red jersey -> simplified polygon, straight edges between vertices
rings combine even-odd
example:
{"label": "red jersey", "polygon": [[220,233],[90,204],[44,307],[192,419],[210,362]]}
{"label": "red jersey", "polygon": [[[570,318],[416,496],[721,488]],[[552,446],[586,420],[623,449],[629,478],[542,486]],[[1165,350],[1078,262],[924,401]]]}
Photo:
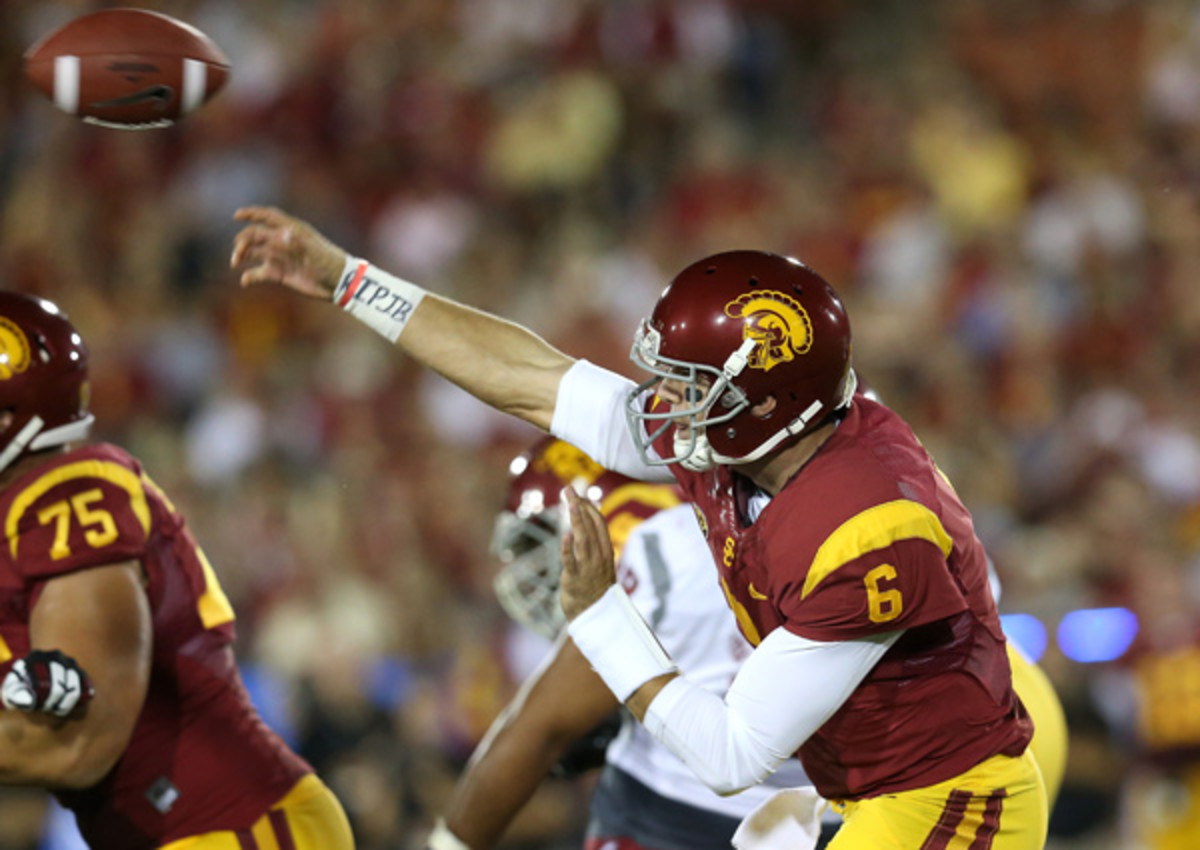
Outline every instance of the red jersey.
{"label": "red jersey", "polygon": [[970,515],[906,424],[891,410],[860,395],[830,438],[751,523],[746,508],[755,486],[727,465],[702,474],[672,467],[696,511],[719,569],[720,581],[745,637],[754,645],[779,626],[816,641],[849,640],[901,629],[907,630],[834,715],[800,748],[799,756],[820,794],[831,799],[858,798],[926,786],[952,778],[994,754],[1020,755],[1032,736],[1032,724],[1013,691],[1003,635],[988,584],[985,552],[974,533]]}
{"label": "red jersey", "polygon": [[87,790],[59,792],[59,800],[75,813],[82,834],[91,846],[127,850],[140,850],[214,830],[247,828],[312,769],[262,722],[244,690],[233,655],[234,614],[209,563],[178,512],[130,455],[112,445],[93,445],[63,454],[12,482],[0,496],[0,515],[4,523],[4,543],[0,563],[0,664],[29,652],[28,618],[46,581],[96,566],[138,560],[144,572],[153,626],[152,668],[145,701],[124,755],[101,782]]}

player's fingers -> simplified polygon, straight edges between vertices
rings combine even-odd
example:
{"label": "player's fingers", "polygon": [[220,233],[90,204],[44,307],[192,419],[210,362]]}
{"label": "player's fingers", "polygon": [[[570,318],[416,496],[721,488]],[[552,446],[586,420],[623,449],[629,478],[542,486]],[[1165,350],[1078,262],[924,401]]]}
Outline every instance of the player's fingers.
{"label": "player's fingers", "polygon": [[72,713],[79,702],[82,695],[82,683],[80,673],[72,668],[67,668],[65,682],[65,693],[60,702],[57,714],[63,718]]}
{"label": "player's fingers", "polygon": [[44,710],[55,714],[59,713],[62,702],[67,694],[66,668],[57,663],[50,663],[48,669],[50,681],[49,693],[44,704]]}
{"label": "player's fingers", "polygon": [[572,532],[569,530],[563,534],[561,545],[561,555],[563,575],[568,578],[574,577],[577,572],[577,566],[574,548],[575,539]]}
{"label": "player's fingers", "polygon": [[281,280],[283,271],[273,262],[265,262],[244,270],[240,277],[240,285],[244,287]]}
{"label": "player's fingers", "polygon": [[608,551],[611,547],[611,542],[608,532],[607,523],[598,507],[590,502],[585,502],[583,509],[591,530],[592,540],[599,556],[608,556]]}
{"label": "player's fingers", "polygon": [[273,248],[280,246],[282,242],[279,229],[266,227],[261,225],[249,225],[235,236],[233,250],[231,256],[231,266],[236,266],[263,254]]}
{"label": "player's fingers", "polygon": [[252,205],[236,209],[233,216],[234,220],[256,222],[281,225],[291,220],[290,216],[276,207]]}
{"label": "player's fingers", "polygon": [[601,567],[605,554],[604,545],[607,538],[607,526],[597,508],[587,500],[576,496],[576,508],[573,517],[573,527],[580,542],[576,546],[578,557],[587,564],[595,564]]}
{"label": "player's fingers", "polygon": [[34,708],[36,700],[33,690],[19,680],[15,679],[5,681],[3,688],[3,703],[7,708],[17,710],[30,710]]}
{"label": "player's fingers", "polygon": [[36,703],[36,695],[28,676],[24,659],[17,660],[6,676],[0,689],[0,696],[4,705],[10,709],[25,710],[30,710],[34,708]]}
{"label": "player's fingers", "polygon": [[586,563],[592,547],[592,539],[593,531],[584,509],[585,505],[584,501],[571,486],[562,489],[562,497],[566,502],[569,508],[570,532],[572,539],[572,553],[576,560]]}
{"label": "player's fingers", "polygon": [[562,488],[560,492],[560,497],[567,506],[571,528],[574,528],[578,521],[579,513],[580,499],[573,487],[568,486]]}

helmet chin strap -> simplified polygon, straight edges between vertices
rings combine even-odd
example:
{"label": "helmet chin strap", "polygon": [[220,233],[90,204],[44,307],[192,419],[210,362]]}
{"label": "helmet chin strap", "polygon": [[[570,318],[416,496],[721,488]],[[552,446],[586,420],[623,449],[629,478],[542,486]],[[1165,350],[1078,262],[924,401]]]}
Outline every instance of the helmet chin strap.
{"label": "helmet chin strap", "polygon": [[[688,459],[680,462],[684,467],[696,471],[705,471],[719,465],[737,465],[757,461],[772,451],[788,438],[802,432],[825,408],[820,402],[814,401],[803,413],[747,454],[740,457],[732,457],[720,454],[712,448],[703,432],[696,434],[695,449]],[[858,384],[856,373],[851,368],[843,385],[840,399],[834,410],[842,409],[851,403]],[[689,460],[698,456],[697,462],[706,466],[689,467]],[[687,443],[679,444],[677,435],[677,453],[687,448]]]}
{"label": "helmet chin strap", "polygon": [[8,468],[27,448],[41,430],[44,422],[40,417],[34,415],[18,432],[8,443],[0,454],[0,472]]}
{"label": "helmet chin strap", "polygon": [[43,430],[44,420],[35,414],[18,432],[0,452],[0,471],[6,469],[26,451],[35,451],[85,438],[94,421],[94,416],[89,413],[81,419],[52,428]]}
{"label": "helmet chin strap", "polygon": [[34,451],[41,449],[78,440],[86,437],[94,421],[94,415],[88,413],[83,418],[40,432],[31,442],[29,448]]}

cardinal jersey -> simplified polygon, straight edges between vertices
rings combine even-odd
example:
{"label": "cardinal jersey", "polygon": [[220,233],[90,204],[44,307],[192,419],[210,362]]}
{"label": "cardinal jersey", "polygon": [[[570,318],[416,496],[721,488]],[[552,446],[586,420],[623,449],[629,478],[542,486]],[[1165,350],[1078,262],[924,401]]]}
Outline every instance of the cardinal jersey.
{"label": "cardinal jersey", "polygon": [[751,523],[752,484],[725,466],[701,475],[675,467],[676,475],[695,508],[719,569],[722,587],[744,635],[754,645],[778,626],[817,641],[848,640],[902,629],[906,632],[840,708],[800,749],[801,761],[823,797],[853,799],[926,786],[948,779],[996,754],[1020,755],[1031,737],[1032,725],[1012,689],[1004,639],[988,586],[986,557],[967,512],[910,430],[892,411],[859,395],[833,435]]}
{"label": "cardinal jersey", "polygon": [[82,834],[91,846],[127,850],[156,847],[176,839],[220,829],[246,829],[312,770],[260,720],[244,689],[233,657],[234,615],[211,567],[175,508],[130,455],[112,445],[95,445],[73,450],[15,480],[0,497],[0,516],[4,523],[4,543],[0,563],[0,664],[29,651],[28,618],[46,581],[75,571],[132,560],[140,561],[153,621],[153,660],[147,695],[126,752],[111,773],[92,789],[59,793],[60,800],[75,813]]}

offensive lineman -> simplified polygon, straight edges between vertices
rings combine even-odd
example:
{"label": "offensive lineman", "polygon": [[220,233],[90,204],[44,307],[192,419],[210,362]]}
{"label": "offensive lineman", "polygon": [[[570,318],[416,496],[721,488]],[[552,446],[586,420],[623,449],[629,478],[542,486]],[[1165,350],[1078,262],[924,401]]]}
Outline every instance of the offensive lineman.
{"label": "offensive lineman", "polygon": [[93,419],[88,410],[88,352],[78,332],[51,301],[0,291],[0,516],[4,530],[0,567],[0,672],[5,673],[0,728],[0,783],[47,787],[73,814],[88,845],[105,850],[353,850],[353,840],[342,806],[306,763],[262,722],[244,690],[232,651],[234,614],[214,571],[177,510],[131,455],[111,444],[67,445],[85,438]]}
{"label": "offensive lineman", "polygon": [[726,252],[699,260],[677,274],[636,336],[632,356],[652,377],[641,385],[563,354],[520,326],[428,292],[345,253],[305,223],[278,210],[253,206],[234,213],[246,225],[235,238],[231,265],[243,266],[241,285],[270,282],[335,302],[413,357],[483,400],[575,444],[607,468],[637,477],[660,477],[667,466],[701,514],[723,589],[753,651],[723,700],[683,677],[615,582],[610,544],[600,514],[567,489],[574,530],[564,540],[563,604],[570,636],[619,700],[713,789],[728,794],[759,783],[796,751],[817,788],[845,820],[831,847],[941,850],[954,843],[986,850],[1032,850],[1043,846],[1047,827],[1047,792],[1029,746],[1033,726],[1014,690],[998,615],[987,583],[986,558],[967,511],[906,424],[892,410],[855,392],[849,321],[835,292],[820,276],[795,260],[757,251]]}

